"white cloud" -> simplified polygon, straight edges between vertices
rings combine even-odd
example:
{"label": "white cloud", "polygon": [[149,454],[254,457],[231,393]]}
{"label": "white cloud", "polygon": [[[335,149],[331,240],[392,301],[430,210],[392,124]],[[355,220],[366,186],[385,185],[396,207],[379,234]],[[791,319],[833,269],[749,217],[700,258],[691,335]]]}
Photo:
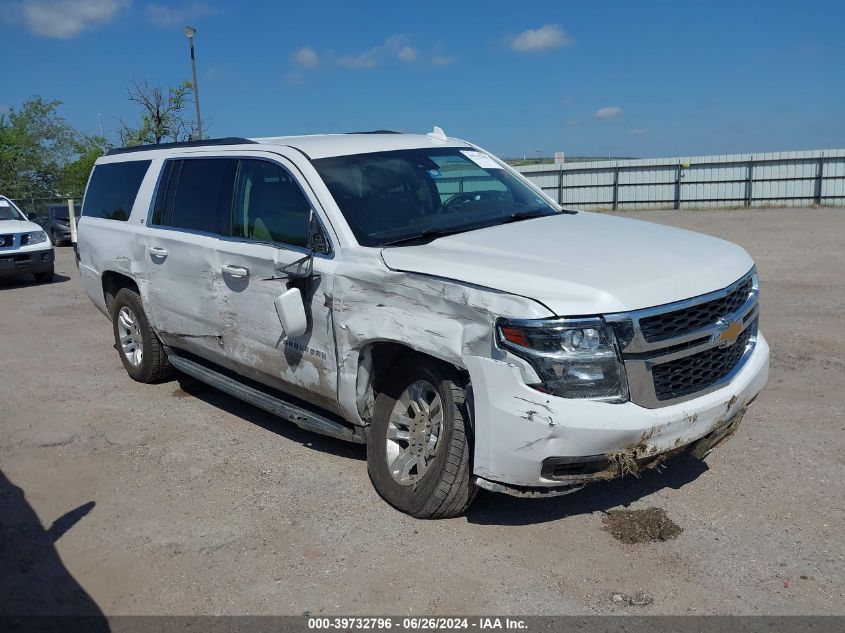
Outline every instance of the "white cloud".
{"label": "white cloud", "polygon": [[419,56],[419,52],[412,47],[408,45],[401,47],[397,54],[397,56],[401,61],[406,62],[412,62],[416,60]]}
{"label": "white cloud", "polygon": [[128,7],[132,0],[24,0],[17,8],[17,14],[13,18],[19,18],[31,32],[41,36],[60,39],[71,39],[86,29],[105,24],[113,20],[119,11]]}
{"label": "white cloud", "polygon": [[147,17],[152,24],[161,28],[174,28],[178,26],[185,26],[188,22],[212,13],[211,7],[203,1],[195,0],[195,1],[183,4],[180,6],[167,5],[152,3],[147,6]]}
{"label": "white cloud", "polygon": [[614,122],[620,119],[623,113],[623,109],[615,106],[611,106],[609,107],[604,107],[597,110],[594,114],[595,118],[605,122]]}
{"label": "white cloud", "polygon": [[633,128],[630,130],[630,134],[635,135],[643,135],[647,134],[648,130],[644,128]]}
{"label": "white cloud", "polygon": [[564,31],[560,25],[554,24],[545,25],[538,29],[528,29],[511,40],[510,45],[513,50],[523,53],[534,53],[571,44],[574,40]]}
{"label": "white cloud", "polygon": [[[396,34],[387,38],[382,42],[363,51],[357,53],[339,54],[332,50],[319,51],[309,46],[303,47],[295,51],[290,58],[293,64],[304,69],[314,68],[318,66],[339,66],[356,70],[370,70],[392,61],[397,61],[407,64],[418,63],[423,57],[423,53],[411,44],[405,36]],[[445,66],[454,62],[455,58],[442,53],[438,46],[425,54],[425,63],[435,67]]]}
{"label": "white cloud", "polygon": [[381,47],[375,47],[362,53],[355,55],[346,55],[341,57],[337,62],[341,65],[353,69],[370,69],[374,68],[379,64],[381,55]]}
{"label": "white cloud", "polygon": [[320,61],[320,57],[311,47],[303,47],[295,52],[292,57],[295,63],[305,68],[313,68],[319,65]]}
{"label": "white cloud", "polygon": [[394,35],[389,37],[383,42],[361,53],[342,56],[337,60],[339,65],[354,69],[371,69],[376,67],[386,60],[394,58],[406,63],[416,61],[419,56],[419,51],[408,44],[406,38],[400,35]]}

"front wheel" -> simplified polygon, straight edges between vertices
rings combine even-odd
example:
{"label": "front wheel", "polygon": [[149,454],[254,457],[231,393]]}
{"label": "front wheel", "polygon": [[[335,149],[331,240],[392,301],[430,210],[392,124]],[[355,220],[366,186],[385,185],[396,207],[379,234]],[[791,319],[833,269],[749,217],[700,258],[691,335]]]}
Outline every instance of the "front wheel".
{"label": "front wheel", "polygon": [[393,371],[377,398],[368,440],[367,456],[369,476],[378,493],[389,503],[398,509],[418,518],[449,518],[462,514],[474,500],[477,489],[471,480],[471,449],[469,439],[469,419],[466,408],[463,382],[455,370],[434,360],[417,356],[403,359],[401,367]]}
{"label": "front wheel", "polygon": [[62,238],[55,233],[55,231],[51,231],[50,234],[50,240],[54,247],[59,247],[61,246],[63,242]]}

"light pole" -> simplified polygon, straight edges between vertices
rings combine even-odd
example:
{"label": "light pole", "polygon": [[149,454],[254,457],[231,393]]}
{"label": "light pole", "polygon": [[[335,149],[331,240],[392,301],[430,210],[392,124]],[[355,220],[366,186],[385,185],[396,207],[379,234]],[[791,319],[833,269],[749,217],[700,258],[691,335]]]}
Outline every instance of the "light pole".
{"label": "light pole", "polygon": [[202,140],[203,136],[200,109],[200,101],[198,87],[196,65],[194,50],[194,37],[196,32],[196,28],[189,26],[185,26],[183,31],[189,42],[191,62],[192,66],[193,86],[195,100],[197,123],[197,136],[198,140]]}

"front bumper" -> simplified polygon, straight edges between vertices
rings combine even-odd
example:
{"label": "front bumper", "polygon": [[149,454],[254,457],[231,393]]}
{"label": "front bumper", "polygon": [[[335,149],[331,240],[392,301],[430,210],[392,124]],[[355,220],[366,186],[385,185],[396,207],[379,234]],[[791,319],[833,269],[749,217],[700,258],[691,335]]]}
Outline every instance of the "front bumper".
{"label": "front bumper", "polygon": [[19,250],[11,251],[0,250],[0,277],[6,277],[43,272],[49,271],[54,265],[54,251],[51,245],[49,248],[36,248],[31,249],[23,248]]}
{"label": "front bumper", "polygon": [[[514,487],[550,492],[555,488],[561,490],[589,481],[649,467],[682,450],[697,450],[702,455],[712,447],[696,443],[704,437],[733,434],[744,411],[764,386],[768,378],[769,347],[763,335],[759,334],[754,350],[729,384],[717,390],[677,404],[649,410],[630,402],[615,404],[555,397],[528,387],[523,381],[518,368],[508,363],[475,356],[464,357],[471,377],[474,406],[474,473],[482,486],[491,489]],[[568,475],[566,464],[578,465]],[[593,461],[597,464],[593,470],[583,464]],[[611,470],[601,460],[611,463]]]}

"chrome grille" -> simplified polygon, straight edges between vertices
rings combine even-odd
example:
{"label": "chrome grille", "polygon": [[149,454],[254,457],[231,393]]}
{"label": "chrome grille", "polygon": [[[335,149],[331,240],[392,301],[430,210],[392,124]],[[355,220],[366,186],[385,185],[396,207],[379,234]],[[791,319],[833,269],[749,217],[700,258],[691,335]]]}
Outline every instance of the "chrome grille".
{"label": "chrome grille", "polygon": [[734,344],[726,347],[717,347],[672,361],[655,365],[652,371],[655,394],[659,401],[674,399],[698,392],[721,380],[733,370],[745,352],[752,335],[756,334],[757,320],[755,319],[738,338]]}
{"label": "chrome grille", "polygon": [[0,234],[0,248],[5,248],[13,246],[14,242],[14,234]]}
{"label": "chrome grille", "polygon": [[672,304],[626,313],[606,315],[606,320],[614,327],[627,374],[631,401],[646,408],[656,408],[688,400],[719,388],[731,380],[753,350],[756,340],[759,309],[758,303],[759,287],[756,272],[753,268],[747,275],[724,289]]}
{"label": "chrome grille", "polygon": [[643,337],[649,342],[660,341],[715,323],[719,319],[736,311],[747,301],[752,289],[752,280],[749,278],[725,296],[690,307],[642,318],[639,322]]}

